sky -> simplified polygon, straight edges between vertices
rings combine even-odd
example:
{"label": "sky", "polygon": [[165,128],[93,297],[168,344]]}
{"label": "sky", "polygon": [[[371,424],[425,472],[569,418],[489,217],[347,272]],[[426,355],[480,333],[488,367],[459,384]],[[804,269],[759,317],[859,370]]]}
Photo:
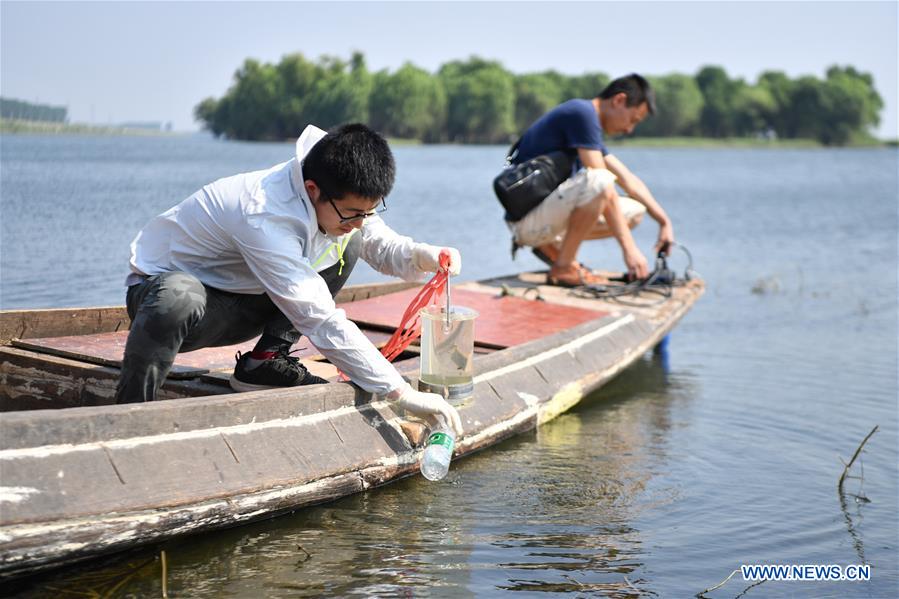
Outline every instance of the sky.
{"label": "sky", "polygon": [[782,70],[792,77],[809,74],[822,77],[830,64],[849,65],[872,74],[885,105],[877,135],[889,138],[899,137],[897,89],[897,2],[738,2],[441,2],[177,2],[19,2],[4,0],[0,4],[0,93],[5,97],[68,107],[70,121],[103,124],[137,121],[172,122],[176,131],[198,130],[192,108],[207,96],[219,97],[229,88],[235,71],[247,57],[275,63],[285,54],[300,52],[313,60],[326,53],[347,59],[355,49],[364,53],[370,70],[394,69],[409,61],[432,72],[445,62],[474,55],[496,60],[515,73],[555,69],[569,75],[598,70],[613,76],[634,72],[656,76],[674,72],[694,75],[703,65],[722,65],[730,76],[753,82],[764,70]]}

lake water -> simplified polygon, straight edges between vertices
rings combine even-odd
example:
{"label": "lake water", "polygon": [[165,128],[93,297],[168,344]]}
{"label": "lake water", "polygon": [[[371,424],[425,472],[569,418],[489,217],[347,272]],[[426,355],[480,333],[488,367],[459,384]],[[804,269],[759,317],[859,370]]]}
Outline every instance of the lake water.
{"label": "lake water", "polygon": [[[533,596],[690,597],[720,582],[742,564],[870,564],[870,582],[766,582],[745,592],[748,597],[895,597],[899,595],[897,433],[897,151],[882,149],[763,150],[633,149],[615,152],[651,186],[674,220],[677,237],[691,250],[708,292],[672,334],[668,369],[649,355],[573,410],[532,432],[453,464],[447,481],[436,485],[418,477],[270,521],[178,541],[105,562],[94,562],[5,589],[25,596],[162,595],[160,550],[165,550],[168,594],[181,597],[410,596],[491,596],[516,592]],[[144,223],[214,178],[273,165],[291,157],[291,144],[230,143],[198,137],[77,137],[3,136],[2,141],[2,236],[0,305],[3,309],[122,304],[130,240]],[[489,183],[502,161],[504,147],[397,147],[398,181],[385,216],[390,226],[417,239],[461,248],[465,280],[540,267],[530,254],[511,262],[508,235]],[[580,256],[593,268],[621,268],[620,254],[613,242],[588,242]],[[843,464],[875,424],[880,430],[870,439],[843,502],[836,491]],[[735,597],[751,586],[738,574],[709,597]],[[644,252],[651,249],[657,227],[648,220],[635,233]],[[380,280],[380,274],[360,268],[350,283]],[[685,256],[676,253],[671,265],[682,271]]]}

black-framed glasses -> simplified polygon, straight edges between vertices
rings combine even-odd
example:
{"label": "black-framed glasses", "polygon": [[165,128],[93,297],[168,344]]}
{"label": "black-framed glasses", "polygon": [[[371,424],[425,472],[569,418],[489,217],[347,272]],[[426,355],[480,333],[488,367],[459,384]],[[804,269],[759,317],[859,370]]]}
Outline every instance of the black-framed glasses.
{"label": "black-framed glasses", "polygon": [[339,223],[342,224],[363,220],[384,212],[387,208],[385,199],[381,199],[379,204],[374,211],[360,214],[348,217],[343,215],[338,208],[333,199],[329,198],[328,200],[334,209],[339,218]]}

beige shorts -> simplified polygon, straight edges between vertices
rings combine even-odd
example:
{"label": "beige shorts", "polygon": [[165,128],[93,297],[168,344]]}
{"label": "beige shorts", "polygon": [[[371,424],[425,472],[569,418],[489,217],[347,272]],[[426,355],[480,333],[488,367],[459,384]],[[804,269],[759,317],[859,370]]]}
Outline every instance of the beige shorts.
{"label": "beige shorts", "polygon": [[[584,168],[561,184],[540,204],[519,221],[508,224],[515,240],[519,245],[532,247],[559,242],[567,229],[570,214],[577,208],[587,204],[604,191],[608,185],[614,185],[615,175],[606,169],[590,169]],[[642,216],[646,210],[642,204],[628,197],[620,197],[620,206],[627,222]],[[597,223],[605,225],[605,219],[601,214]]]}

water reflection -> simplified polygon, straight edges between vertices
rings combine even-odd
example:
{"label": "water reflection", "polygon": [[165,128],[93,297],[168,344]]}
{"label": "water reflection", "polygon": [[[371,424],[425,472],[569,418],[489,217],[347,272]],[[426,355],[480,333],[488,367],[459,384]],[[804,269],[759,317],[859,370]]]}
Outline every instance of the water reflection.
{"label": "water reflection", "polygon": [[666,463],[666,432],[671,427],[670,403],[693,392],[688,378],[669,381],[666,372],[668,356],[654,355],[642,360],[574,411],[538,429],[536,446],[527,449],[527,459],[518,460],[518,484],[507,485],[514,493],[510,498],[519,517],[527,517],[527,528],[502,535],[492,544],[512,556],[497,565],[507,571],[508,581],[496,588],[514,591],[600,593],[615,596],[634,596],[648,591],[641,588],[644,549],[642,534],[633,524],[641,510],[669,502],[676,496],[650,487],[651,479]]}
{"label": "water reflection", "polygon": [[653,350],[653,354],[658,360],[663,372],[667,374],[671,372],[670,357],[669,345],[670,343],[670,334],[665,336]]}

